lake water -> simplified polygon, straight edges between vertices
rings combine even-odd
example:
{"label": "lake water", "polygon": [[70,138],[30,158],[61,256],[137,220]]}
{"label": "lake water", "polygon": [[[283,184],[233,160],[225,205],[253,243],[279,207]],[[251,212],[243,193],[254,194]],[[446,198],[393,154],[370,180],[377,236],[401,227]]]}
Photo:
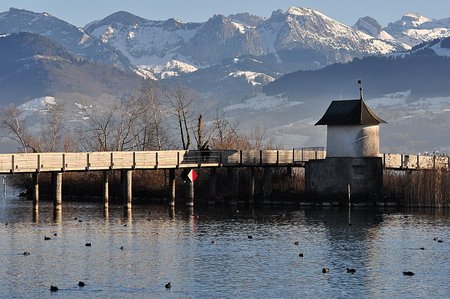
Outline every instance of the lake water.
{"label": "lake water", "polygon": [[[417,210],[405,212],[392,210],[353,209],[351,215],[352,226],[348,226],[348,211],[344,209],[304,209],[292,207],[239,208],[197,208],[191,211],[179,205],[175,211],[163,205],[134,205],[131,213],[124,213],[122,206],[111,206],[106,216],[101,204],[63,202],[62,212],[54,215],[51,203],[41,202],[39,215],[33,215],[31,202],[16,198],[7,198],[0,202],[0,298],[46,298],[50,297],[79,298],[450,298],[450,214],[448,210]],[[59,292],[50,293],[50,285],[58,286]],[[415,276],[404,276],[402,271],[413,271]],[[357,270],[354,274],[347,273],[346,267]],[[329,273],[322,274],[323,267],[330,268]],[[171,282],[172,289],[165,289],[166,282]],[[87,285],[81,288],[77,285],[80,280]],[[433,241],[436,236],[444,242]],[[50,236],[52,240],[44,240],[44,236]],[[22,255],[26,251],[30,252],[29,256]],[[91,247],[84,246],[89,242]]]}

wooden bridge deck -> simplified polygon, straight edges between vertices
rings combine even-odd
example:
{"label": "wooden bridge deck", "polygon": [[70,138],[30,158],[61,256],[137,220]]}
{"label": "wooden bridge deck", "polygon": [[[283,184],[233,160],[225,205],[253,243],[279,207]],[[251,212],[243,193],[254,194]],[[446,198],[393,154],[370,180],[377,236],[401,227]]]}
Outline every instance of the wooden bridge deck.
{"label": "wooden bridge deck", "polygon": [[[233,167],[238,166],[245,167],[258,166],[262,167],[279,166],[294,166],[303,167],[304,163],[310,160],[324,159],[327,151],[302,149],[303,150],[275,150],[213,151],[209,152],[191,151],[146,151],[124,152],[98,152],[58,153],[28,153],[0,154],[0,174],[46,172],[77,171],[87,171],[139,169],[143,170],[148,169],[196,168],[207,167]],[[382,161],[384,169],[410,169],[414,170],[431,169],[449,169],[449,157],[394,154],[382,154]]]}

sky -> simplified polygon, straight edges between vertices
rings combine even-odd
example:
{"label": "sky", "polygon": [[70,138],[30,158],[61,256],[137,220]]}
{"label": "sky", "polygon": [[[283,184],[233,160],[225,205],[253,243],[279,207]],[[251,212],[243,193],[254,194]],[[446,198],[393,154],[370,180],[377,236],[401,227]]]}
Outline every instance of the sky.
{"label": "sky", "polygon": [[403,14],[410,12],[418,12],[430,18],[443,18],[450,17],[450,0],[445,0],[0,0],[0,12],[7,11],[11,7],[30,10],[36,12],[46,12],[77,26],[81,27],[92,21],[101,19],[115,12],[123,10],[147,19],[156,20],[164,20],[172,17],[185,22],[203,22],[215,14],[227,15],[240,12],[247,12],[261,16],[269,17],[272,11],[279,9],[285,10],[292,6],[301,6],[318,10],[332,18],[348,25],[353,25],[359,17],[370,16],[385,26],[390,22],[400,19]]}

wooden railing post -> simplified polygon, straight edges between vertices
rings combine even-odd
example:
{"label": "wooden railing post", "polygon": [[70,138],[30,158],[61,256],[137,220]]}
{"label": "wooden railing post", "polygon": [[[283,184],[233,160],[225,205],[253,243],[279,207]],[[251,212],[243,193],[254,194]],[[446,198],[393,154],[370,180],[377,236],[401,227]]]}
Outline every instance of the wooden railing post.
{"label": "wooden railing post", "polygon": [[156,161],[155,168],[158,168],[159,164],[159,154],[158,150],[155,154],[155,159]]}

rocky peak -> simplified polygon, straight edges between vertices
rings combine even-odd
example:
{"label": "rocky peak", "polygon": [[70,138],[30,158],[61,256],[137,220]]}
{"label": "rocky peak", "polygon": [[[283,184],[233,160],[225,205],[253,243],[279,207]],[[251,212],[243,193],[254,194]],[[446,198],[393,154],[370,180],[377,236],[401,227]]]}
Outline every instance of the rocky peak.
{"label": "rocky peak", "polygon": [[379,35],[379,34],[383,29],[382,25],[378,23],[378,21],[371,17],[367,16],[366,17],[360,18],[358,20],[353,27],[355,29],[363,32],[371,36],[376,37]]}
{"label": "rocky peak", "polygon": [[407,30],[411,29],[415,29],[432,20],[418,13],[407,13],[399,20],[396,21],[392,23],[389,23],[387,27],[386,26],[385,31],[394,36],[399,34]]}
{"label": "rocky peak", "polygon": [[228,16],[228,18],[235,22],[236,22],[249,26],[253,26],[253,27],[257,26],[263,22],[266,18],[249,14],[250,13],[238,13],[240,14],[235,14]]}

